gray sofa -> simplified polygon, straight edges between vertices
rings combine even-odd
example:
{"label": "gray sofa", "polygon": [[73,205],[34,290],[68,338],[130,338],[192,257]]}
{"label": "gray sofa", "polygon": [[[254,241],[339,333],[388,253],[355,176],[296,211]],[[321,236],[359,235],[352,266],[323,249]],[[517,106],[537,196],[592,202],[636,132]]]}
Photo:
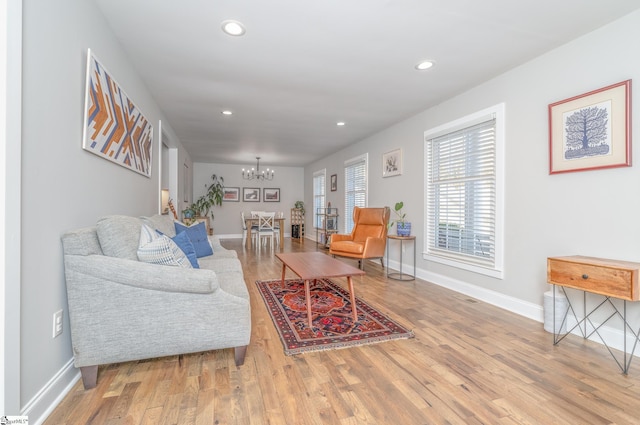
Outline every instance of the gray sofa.
{"label": "gray sofa", "polygon": [[234,348],[236,366],[242,366],[251,333],[251,316],[249,295],[236,252],[223,248],[215,237],[209,237],[214,253],[207,257],[198,258],[200,269],[160,265],[138,261],[136,253],[143,223],[171,237],[175,236],[173,221],[169,216],[158,216],[147,217],[110,216],[99,220],[95,227],[78,229],[62,235],[66,284],[75,367],[80,368],[85,389],[96,387],[98,365],[219,349]]}

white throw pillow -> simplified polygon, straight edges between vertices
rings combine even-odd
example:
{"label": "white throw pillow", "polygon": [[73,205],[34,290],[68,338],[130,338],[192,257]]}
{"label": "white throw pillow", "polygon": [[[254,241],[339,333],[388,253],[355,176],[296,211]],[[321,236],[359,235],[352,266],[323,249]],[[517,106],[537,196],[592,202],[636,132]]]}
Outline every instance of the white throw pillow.
{"label": "white throw pillow", "polygon": [[185,254],[172,239],[165,235],[159,235],[156,231],[145,224],[141,226],[139,245],[137,252],[138,259],[143,262],[161,265],[176,266],[186,268],[193,268],[190,261]]}

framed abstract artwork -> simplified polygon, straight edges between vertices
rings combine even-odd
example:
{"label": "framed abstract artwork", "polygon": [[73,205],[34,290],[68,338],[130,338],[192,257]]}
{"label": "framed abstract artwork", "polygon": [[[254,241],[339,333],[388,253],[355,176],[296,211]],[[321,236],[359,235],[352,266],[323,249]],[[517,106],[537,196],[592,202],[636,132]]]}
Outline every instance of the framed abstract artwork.
{"label": "framed abstract artwork", "polygon": [[333,191],[337,191],[337,174],[333,174],[330,178],[330,190]]}
{"label": "framed abstract artwork", "polygon": [[278,188],[264,188],[263,191],[263,202],[280,202],[280,189]]}
{"label": "framed abstract artwork", "polygon": [[385,153],[382,157],[383,177],[388,177],[400,175],[402,174],[402,153],[401,149],[398,149]]}
{"label": "framed abstract artwork", "polygon": [[631,166],[631,122],[630,118],[631,100],[631,79],[548,105],[549,123],[549,174]]}
{"label": "framed abstract artwork", "polygon": [[113,77],[89,49],[88,53],[85,98],[83,138],[83,149],[148,177],[151,177],[153,142],[153,127],[149,121],[118,84]]}
{"label": "framed abstract artwork", "polygon": [[246,202],[260,202],[260,188],[252,188],[244,187],[243,190],[243,201]]}

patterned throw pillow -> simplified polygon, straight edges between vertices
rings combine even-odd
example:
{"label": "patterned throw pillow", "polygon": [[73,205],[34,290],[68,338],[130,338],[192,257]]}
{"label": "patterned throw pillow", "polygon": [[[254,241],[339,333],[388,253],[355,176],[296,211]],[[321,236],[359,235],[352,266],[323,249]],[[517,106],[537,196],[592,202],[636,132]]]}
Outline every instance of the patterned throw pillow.
{"label": "patterned throw pillow", "polygon": [[161,265],[176,266],[186,268],[193,268],[190,261],[185,254],[172,239],[165,235],[160,235],[144,223],[141,227],[139,245],[137,252],[138,259],[143,262]]}

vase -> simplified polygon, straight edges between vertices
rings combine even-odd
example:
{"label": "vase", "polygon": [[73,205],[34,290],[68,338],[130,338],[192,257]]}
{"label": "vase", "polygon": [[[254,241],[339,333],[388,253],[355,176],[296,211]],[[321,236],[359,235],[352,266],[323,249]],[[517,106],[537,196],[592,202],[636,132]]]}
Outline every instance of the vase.
{"label": "vase", "polygon": [[410,236],[411,232],[411,223],[409,222],[397,222],[396,225],[397,225],[396,230],[397,228],[397,236],[405,237]]}

